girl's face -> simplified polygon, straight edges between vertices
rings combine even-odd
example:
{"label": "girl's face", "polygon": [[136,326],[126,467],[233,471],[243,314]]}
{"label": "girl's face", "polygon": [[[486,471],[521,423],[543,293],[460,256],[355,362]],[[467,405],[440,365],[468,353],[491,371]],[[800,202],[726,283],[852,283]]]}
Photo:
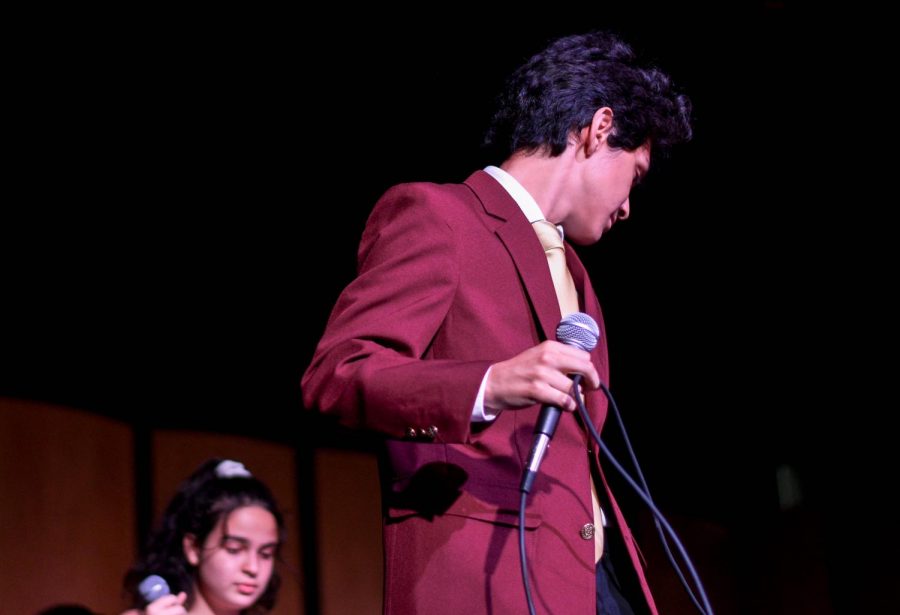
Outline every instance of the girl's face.
{"label": "girl's face", "polygon": [[217,613],[239,612],[252,606],[264,592],[272,575],[278,547],[278,527],[274,516],[267,510],[258,506],[239,507],[221,518],[206,539],[202,547],[198,547],[194,536],[186,536],[184,544],[185,554],[191,564],[198,567],[196,601],[205,603]]}

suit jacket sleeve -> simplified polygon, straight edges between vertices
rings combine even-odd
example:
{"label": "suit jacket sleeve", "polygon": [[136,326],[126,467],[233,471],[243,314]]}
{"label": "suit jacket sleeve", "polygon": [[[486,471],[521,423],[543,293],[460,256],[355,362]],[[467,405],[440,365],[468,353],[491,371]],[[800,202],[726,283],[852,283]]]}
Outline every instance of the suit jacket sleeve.
{"label": "suit jacket sleeve", "polygon": [[429,347],[444,321],[457,289],[459,274],[457,238],[451,225],[441,214],[441,191],[423,184],[410,184],[394,187],[379,200],[370,217],[360,245],[358,260],[359,275],[342,293],[330,317],[325,331],[302,381],[304,403],[308,408],[337,416],[344,425],[377,431],[395,437],[408,437],[410,430],[434,428],[440,441],[464,442],[468,437],[472,409],[477,392],[490,361],[461,361],[429,358]]}

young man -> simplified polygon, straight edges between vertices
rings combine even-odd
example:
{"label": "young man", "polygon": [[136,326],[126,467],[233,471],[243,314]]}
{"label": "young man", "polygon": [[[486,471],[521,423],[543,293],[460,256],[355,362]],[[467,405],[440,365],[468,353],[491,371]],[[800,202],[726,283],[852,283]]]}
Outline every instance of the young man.
{"label": "young man", "polygon": [[[562,239],[590,245],[629,215],[629,190],[648,172],[653,154],[690,138],[689,101],[673,91],[665,74],[637,64],[630,47],[610,34],[594,33],[557,40],[511,75],[487,140],[503,152],[504,163],[475,173],[460,185],[408,184],[392,187],[374,207],[361,241],[358,277],[342,292],[302,384],[306,407],[339,417],[343,424],[387,435],[384,479],[385,613],[526,613],[517,545],[519,484],[540,406],[546,403],[574,411],[569,374],[582,373],[587,407],[598,429],[606,418],[606,400],[596,389],[609,373],[600,307],[582,264]],[[597,448],[576,416],[564,414],[529,498],[525,525],[532,591],[538,613],[622,613],[656,611],[630,532],[602,476]],[[581,310],[594,317],[601,327],[600,343],[591,353],[553,341],[562,314]],[[558,248],[564,251],[569,274],[551,273],[548,257]],[[610,542],[621,545],[628,566],[611,571]],[[545,242],[547,222],[562,229],[556,247]]]}

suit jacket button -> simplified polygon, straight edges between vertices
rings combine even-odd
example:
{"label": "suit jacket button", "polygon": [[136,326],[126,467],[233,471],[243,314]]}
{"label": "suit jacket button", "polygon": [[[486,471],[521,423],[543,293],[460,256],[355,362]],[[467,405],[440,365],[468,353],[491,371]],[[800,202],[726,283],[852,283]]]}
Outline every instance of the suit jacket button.
{"label": "suit jacket button", "polygon": [[430,439],[432,439],[432,440],[436,438],[438,432],[438,428],[435,426],[430,426],[425,432],[426,436]]}
{"label": "suit jacket button", "polygon": [[415,428],[410,427],[407,431],[406,433],[407,437],[412,438],[416,438],[417,436],[417,432]]}
{"label": "suit jacket button", "polygon": [[594,538],[595,526],[591,523],[585,523],[580,530],[580,536],[585,540],[590,540]]}

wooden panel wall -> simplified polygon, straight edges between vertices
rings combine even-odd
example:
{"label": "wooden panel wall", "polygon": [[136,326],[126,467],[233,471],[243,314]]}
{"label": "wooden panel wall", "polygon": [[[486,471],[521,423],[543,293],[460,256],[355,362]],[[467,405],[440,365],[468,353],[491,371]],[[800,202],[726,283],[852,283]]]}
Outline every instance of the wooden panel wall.
{"label": "wooden panel wall", "polygon": [[320,603],[322,615],[342,615],[348,613],[359,615],[378,615],[382,612],[383,570],[380,505],[376,459],[373,455],[348,451],[321,449],[316,452],[317,526],[319,567]]}
{"label": "wooden panel wall", "polygon": [[121,605],[121,578],[134,557],[135,533],[132,433],[128,425],[89,413],[46,404],[0,398],[0,578],[5,580],[1,611],[11,613],[33,613],[52,604],[78,602],[102,613],[118,613]]}

